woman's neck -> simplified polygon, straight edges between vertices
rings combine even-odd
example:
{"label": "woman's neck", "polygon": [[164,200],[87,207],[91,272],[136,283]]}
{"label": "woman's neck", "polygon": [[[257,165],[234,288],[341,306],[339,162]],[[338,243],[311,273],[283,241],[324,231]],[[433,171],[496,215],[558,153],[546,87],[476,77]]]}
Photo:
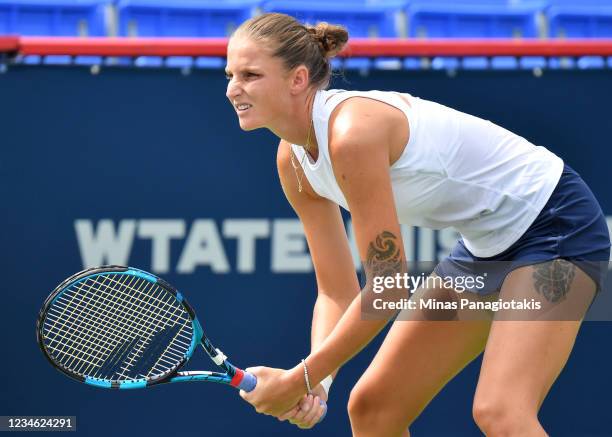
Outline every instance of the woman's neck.
{"label": "woman's neck", "polygon": [[314,101],[316,92],[312,92],[305,97],[296,107],[295,111],[290,111],[281,126],[276,126],[270,129],[275,135],[289,143],[298,145],[303,147],[315,161],[318,156],[318,145],[314,128],[313,118],[312,120]]}

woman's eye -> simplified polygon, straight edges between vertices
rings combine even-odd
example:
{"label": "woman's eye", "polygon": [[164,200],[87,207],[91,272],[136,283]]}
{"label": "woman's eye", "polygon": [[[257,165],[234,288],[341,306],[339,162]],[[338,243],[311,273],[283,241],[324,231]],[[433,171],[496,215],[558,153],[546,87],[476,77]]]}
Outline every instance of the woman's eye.
{"label": "woman's eye", "polygon": [[[247,72],[243,74],[240,75],[244,78],[248,79],[253,78],[261,76],[260,75],[256,73]],[[228,80],[232,80],[233,79],[233,75],[227,74],[225,74],[225,78]]]}

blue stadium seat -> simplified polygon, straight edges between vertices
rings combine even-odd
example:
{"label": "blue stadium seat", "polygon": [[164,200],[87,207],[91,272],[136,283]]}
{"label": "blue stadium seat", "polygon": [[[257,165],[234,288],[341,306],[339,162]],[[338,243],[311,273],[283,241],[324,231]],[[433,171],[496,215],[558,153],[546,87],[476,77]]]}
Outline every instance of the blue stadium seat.
{"label": "blue stadium seat", "polygon": [[418,0],[412,2],[407,9],[407,14],[409,18],[409,36],[423,38],[532,38],[540,36],[538,21],[538,15],[542,9],[536,4],[514,4],[492,0],[486,1],[482,0],[466,2],[434,1],[422,1]]}
{"label": "blue stadium seat", "polygon": [[394,57],[379,57],[374,60],[374,68],[380,70],[402,70],[402,62],[400,58]]}
{"label": "blue stadium seat", "polygon": [[227,37],[244,21],[254,15],[261,0],[227,0],[223,1],[209,0],[119,0],[117,6],[119,25],[119,35],[124,36],[138,36],[211,37]]}
{"label": "blue stadium seat", "polygon": [[547,59],[542,57],[536,56],[524,56],[519,59],[519,65],[521,69],[531,70],[538,69],[542,69],[546,68],[547,64]]}
{"label": "blue stadium seat", "polygon": [[513,56],[496,56],[491,59],[491,68],[499,70],[510,70],[517,69],[519,64],[518,59]]}
{"label": "blue stadium seat", "polygon": [[432,59],[431,62],[430,67],[435,70],[454,70],[458,69],[461,65],[460,59],[457,57],[452,57],[440,56]]}
{"label": "blue stadium seat", "polygon": [[548,67],[552,69],[572,69],[576,68],[576,60],[572,57],[554,57],[549,59]]}
{"label": "blue stadium seat", "polygon": [[490,64],[488,57],[476,56],[473,57],[464,57],[462,60],[462,68],[468,70],[480,70],[489,68]]}
{"label": "blue stadium seat", "polygon": [[537,4],[541,7],[547,5],[547,0],[454,0],[409,0],[405,3],[409,4],[417,4],[440,5],[447,7],[450,5],[466,5],[475,7],[488,6],[512,7],[518,5],[532,5]]}
{"label": "blue stadium seat", "polygon": [[406,35],[401,23],[402,8],[406,5],[406,0],[375,0],[325,1],[320,0],[300,1],[277,0],[264,2],[262,7],[265,12],[279,12],[291,15],[301,21],[313,24],[319,21],[324,21],[345,26],[348,30],[351,37],[402,37]]}
{"label": "blue stadium seat", "polygon": [[[581,0],[577,6],[576,1],[564,0],[549,0],[551,6],[546,10],[549,24],[549,37],[554,38],[591,38],[612,37],[612,5],[609,0]],[[561,68],[598,69],[605,68],[605,59],[597,56],[584,56],[575,60],[570,58],[551,58],[549,62],[550,68]]]}
{"label": "blue stadium seat", "polygon": [[602,2],[598,5],[591,0],[590,2],[575,2],[570,4],[557,0],[547,10],[550,31],[549,32],[550,37],[557,38],[607,38],[612,37],[612,5],[610,1]]}
{"label": "blue stadium seat", "polygon": [[106,36],[105,21],[105,9],[110,6],[111,0],[0,0],[0,34],[40,35],[51,36]]}
{"label": "blue stadium seat", "polygon": [[[461,0],[453,2],[449,0],[414,0],[408,6],[406,10],[409,22],[409,36],[419,38],[534,38],[541,35],[539,22],[544,5],[541,0],[516,0],[512,2],[508,0]],[[460,64],[463,69],[508,69],[518,67],[518,61],[503,57],[499,60],[494,57],[491,61],[484,57],[465,57],[459,62],[458,58],[440,57],[432,59],[432,68],[455,70]]]}
{"label": "blue stadium seat", "polygon": [[359,70],[366,71],[370,69],[372,65],[372,61],[370,58],[362,57],[352,57],[346,59],[344,63],[344,68],[348,70]]}

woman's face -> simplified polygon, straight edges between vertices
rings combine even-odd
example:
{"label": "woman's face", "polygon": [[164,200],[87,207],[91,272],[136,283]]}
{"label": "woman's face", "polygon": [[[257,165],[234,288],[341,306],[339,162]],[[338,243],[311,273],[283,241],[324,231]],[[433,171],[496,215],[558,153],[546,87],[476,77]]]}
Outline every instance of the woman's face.
{"label": "woman's face", "polygon": [[288,74],[280,58],[271,56],[271,51],[263,44],[257,44],[246,37],[238,36],[230,39],[228,47],[226,71],[228,83],[226,95],[237,113],[240,126],[243,130],[251,130],[263,127],[273,127],[284,116],[286,117],[290,96]]}

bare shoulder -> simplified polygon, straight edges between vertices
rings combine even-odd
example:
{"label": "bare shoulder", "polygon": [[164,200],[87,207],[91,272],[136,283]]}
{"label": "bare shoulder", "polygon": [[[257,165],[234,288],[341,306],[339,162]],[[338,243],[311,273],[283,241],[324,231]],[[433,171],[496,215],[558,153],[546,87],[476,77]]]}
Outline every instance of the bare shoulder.
{"label": "bare shoulder", "polygon": [[333,161],[334,156],[344,152],[353,154],[358,153],[384,155],[388,157],[388,163],[392,164],[401,154],[409,139],[409,126],[404,113],[399,109],[384,102],[365,97],[352,97],[339,104],[331,114],[329,122],[329,150]]}

